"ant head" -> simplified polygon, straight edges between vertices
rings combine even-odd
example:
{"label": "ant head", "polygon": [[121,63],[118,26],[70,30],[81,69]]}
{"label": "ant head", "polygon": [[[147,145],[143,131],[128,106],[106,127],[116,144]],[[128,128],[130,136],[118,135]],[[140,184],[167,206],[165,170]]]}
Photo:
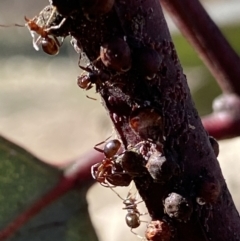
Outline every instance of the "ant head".
{"label": "ant head", "polygon": [[24,18],[26,22],[26,23],[25,27],[26,25],[30,30],[31,31],[38,31],[39,29],[39,27],[33,20],[29,19],[25,16]]}

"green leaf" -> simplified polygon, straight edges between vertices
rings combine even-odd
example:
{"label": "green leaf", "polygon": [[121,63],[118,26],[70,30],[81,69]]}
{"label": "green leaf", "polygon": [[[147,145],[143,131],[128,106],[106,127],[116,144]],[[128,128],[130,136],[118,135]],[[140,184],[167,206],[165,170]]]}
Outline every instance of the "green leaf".
{"label": "green leaf", "polygon": [[[26,210],[57,184],[62,176],[62,172],[42,162],[27,151],[0,136],[0,230],[4,229],[13,219]],[[61,198],[45,208],[27,223],[10,238],[11,241],[51,241],[76,241],[86,240],[91,241],[98,241],[89,217],[86,199],[87,186],[78,189],[71,190]]]}

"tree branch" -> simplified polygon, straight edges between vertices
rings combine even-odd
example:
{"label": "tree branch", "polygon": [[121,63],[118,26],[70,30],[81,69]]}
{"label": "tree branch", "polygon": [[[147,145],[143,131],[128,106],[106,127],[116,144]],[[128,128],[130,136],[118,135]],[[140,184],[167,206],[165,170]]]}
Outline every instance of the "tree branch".
{"label": "tree branch", "polygon": [[[89,10],[83,7],[84,11],[77,11],[75,15],[71,15],[72,21],[68,30],[77,40],[78,47],[84,51],[92,63],[91,73],[102,73],[95,82],[97,91],[101,94],[105,106],[108,110],[111,119],[126,149],[131,150],[130,146],[136,149],[138,153],[144,157],[147,163],[144,163],[140,157],[135,160],[136,166],[133,172],[125,169],[132,176],[153,220],[164,222],[174,230],[167,238],[174,240],[233,240],[236,233],[240,232],[240,224],[238,215],[228,191],[219,166],[208,138],[192,102],[188,86],[177,56],[158,1],[152,0],[144,1],[132,0],[127,2],[123,1],[115,1],[114,9],[102,16],[94,15],[89,22]],[[163,180],[156,177],[162,174],[161,163],[162,157],[178,166],[179,170],[178,174],[174,173],[176,168],[168,175],[163,174]],[[103,73],[108,74],[108,79],[101,78]],[[125,158],[126,167],[132,162]],[[156,159],[156,166],[149,162]],[[130,56],[126,44],[131,49]],[[212,24],[208,19],[207,25],[212,26]],[[211,52],[211,47],[207,45],[207,49]],[[226,221],[230,229],[226,229]],[[160,57],[160,64],[156,70]],[[142,170],[145,164],[147,169]],[[185,210],[178,209],[183,206]],[[108,0],[101,3],[107,4]],[[57,0],[55,4],[58,7]]]}
{"label": "tree branch", "polygon": [[240,135],[240,99],[237,95],[231,94],[223,94],[215,99],[213,103],[213,113],[209,115],[202,117],[202,122],[205,128],[211,136],[213,136],[218,139],[224,139],[229,138],[236,137]]}
{"label": "tree branch", "polygon": [[173,19],[180,30],[197,51],[217,81],[223,92],[228,93],[234,93],[240,96],[240,87],[239,83],[240,75],[240,59],[239,57],[224,37],[219,29],[209,16],[201,4],[198,0],[184,0],[180,1],[176,0],[160,0],[163,5],[170,14],[172,15]]}

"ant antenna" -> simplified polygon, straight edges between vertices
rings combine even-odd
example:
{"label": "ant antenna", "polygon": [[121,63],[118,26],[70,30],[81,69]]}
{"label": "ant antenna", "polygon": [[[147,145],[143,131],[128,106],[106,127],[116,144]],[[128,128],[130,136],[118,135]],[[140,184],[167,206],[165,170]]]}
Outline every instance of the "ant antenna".
{"label": "ant antenna", "polygon": [[19,24],[12,24],[4,25],[0,24],[0,27],[26,27],[26,24],[23,25]]}
{"label": "ant antenna", "polygon": [[119,193],[117,193],[109,184],[109,188],[122,200],[125,201],[125,199],[120,196]]}
{"label": "ant antenna", "polygon": [[90,96],[86,95],[87,98],[92,100],[97,101],[97,99]]}

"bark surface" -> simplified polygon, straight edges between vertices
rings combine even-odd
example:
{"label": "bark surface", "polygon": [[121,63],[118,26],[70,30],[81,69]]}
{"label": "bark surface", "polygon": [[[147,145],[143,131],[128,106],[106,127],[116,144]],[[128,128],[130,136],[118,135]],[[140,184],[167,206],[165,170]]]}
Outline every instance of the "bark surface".
{"label": "bark surface", "polygon": [[[240,219],[222,175],[221,170],[207,133],[203,127],[191,97],[187,82],[181,66],[164,18],[159,1],[155,0],[143,0],[115,1],[113,8],[108,12],[101,15],[95,10],[92,17],[89,9],[79,4],[68,3],[69,11],[61,12],[63,2],[57,0],[52,2],[67,20],[60,29],[52,30],[52,34],[60,36],[71,35],[76,39],[75,45],[85,53],[91,63],[90,68],[93,73],[103,73],[107,78],[101,78],[94,82],[96,89],[102,97],[103,103],[107,110],[115,128],[125,148],[141,146],[141,154],[145,155],[145,159],[155,152],[159,152],[168,159],[172,159],[177,164],[179,171],[175,173],[167,180],[156,181],[147,170],[132,176],[153,220],[159,220],[165,222],[170,227],[171,233],[167,240],[197,241],[216,240],[220,241],[233,240],[239,240],[240,228]],[[131,68],[127,71],[121,71],[121,63],[119,68],[106,66],[99,58],[100,52],[100,47],[113,42],[119,38],[124,40],[131,49]],[[174,216],[169,215],[166,206],[166,200],[172,192],[180,195],[186,200],[188,208],[186,212]],[[157,59],[152,55],[142,55],[142,49],[150,49],[157,52],[161,63],[157,71],[153,70]],[[206,201],[205,205],[199,205],[198,197]],[[117,45],[117,51],[126,51],[121,46]],[[163,240],[160,236],[152,240]],[[101,1],[107,6],[109,1]]]}

